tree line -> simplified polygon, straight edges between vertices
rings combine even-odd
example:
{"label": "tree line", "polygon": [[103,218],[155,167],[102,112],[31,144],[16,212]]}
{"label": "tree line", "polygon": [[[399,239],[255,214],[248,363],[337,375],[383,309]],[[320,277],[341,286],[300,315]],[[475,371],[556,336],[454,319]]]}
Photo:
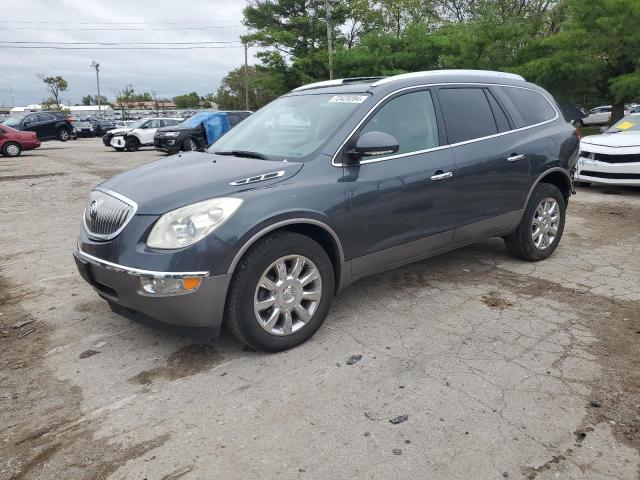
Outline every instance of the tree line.
{"label": "tree line", "polygon": [[[614,106],[613,118],[623,115],[624,103],[640,99],[640,29],[640,0],[351,0],[333,3],[332,20],[335,77],[384,76],[412,71],[463,68],[507,71],[521,74],[530,81],[540,84],[557,96],[585,107],[607,102]],[[302,84],[328,79],[327,26],[324,2],[309,0],[251,0],[243,12],[243,23],[250,29],[243,41],[259,48],[257,55],[259,63],[248,70],[250,108],[256,109],[278,96]],[[228,73],[215,96],[220,108],[244,108],[245,96],[244,80],[245,70],[243,66]]]}

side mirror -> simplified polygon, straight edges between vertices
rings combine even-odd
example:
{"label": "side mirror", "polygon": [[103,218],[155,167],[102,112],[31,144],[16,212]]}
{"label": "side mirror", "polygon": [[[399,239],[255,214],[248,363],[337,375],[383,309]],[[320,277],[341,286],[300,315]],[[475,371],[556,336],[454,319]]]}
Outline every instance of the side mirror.
{"label": "side mirror", "polygon": [[347,152],[352,158],[359,159],[363,157],[371,157],[387,155],[395,153],[399,150],[399,142],[394,136],[380,131],[371,131],[360,136],[356,143],[355,148]]}

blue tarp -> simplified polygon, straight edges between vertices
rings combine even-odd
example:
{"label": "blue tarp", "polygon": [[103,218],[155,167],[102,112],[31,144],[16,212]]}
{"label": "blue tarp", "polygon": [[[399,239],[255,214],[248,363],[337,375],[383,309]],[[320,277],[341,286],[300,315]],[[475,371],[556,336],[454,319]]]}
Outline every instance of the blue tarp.
{"label": "blue tarp", "polygon": [[205,133],[207,140],[207,144],[211,144],[219,138],[230,129],[230,126],[227,114],[224,112],[201,112],[194,115],[183,122],[183,125],[191,127],[196,127],[202,123],[204,125]]}

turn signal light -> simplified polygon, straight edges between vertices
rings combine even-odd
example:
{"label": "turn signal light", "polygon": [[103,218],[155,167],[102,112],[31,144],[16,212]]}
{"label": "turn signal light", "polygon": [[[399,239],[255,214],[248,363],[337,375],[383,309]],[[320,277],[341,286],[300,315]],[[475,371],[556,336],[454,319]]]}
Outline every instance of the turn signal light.
{"label": "turn signal light", "polygon": [[192,276],[191,277],[173,278],[147,277],[140,277],[140,281],[141,293],[148,295],[155,295],[164,296],[185,294],[196,291],[202,283],[202,277]]}

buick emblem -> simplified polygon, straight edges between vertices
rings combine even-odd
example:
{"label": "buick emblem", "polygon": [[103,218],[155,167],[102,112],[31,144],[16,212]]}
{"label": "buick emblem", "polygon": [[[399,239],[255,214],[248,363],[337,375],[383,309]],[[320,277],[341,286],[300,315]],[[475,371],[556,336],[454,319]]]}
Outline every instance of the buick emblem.
{"label": "buick emblem", "polygon": [[98,212],[97,201],[95,200],[90,204],[89,211],[89,216],[91,220],[95,220],[97,216]]}

